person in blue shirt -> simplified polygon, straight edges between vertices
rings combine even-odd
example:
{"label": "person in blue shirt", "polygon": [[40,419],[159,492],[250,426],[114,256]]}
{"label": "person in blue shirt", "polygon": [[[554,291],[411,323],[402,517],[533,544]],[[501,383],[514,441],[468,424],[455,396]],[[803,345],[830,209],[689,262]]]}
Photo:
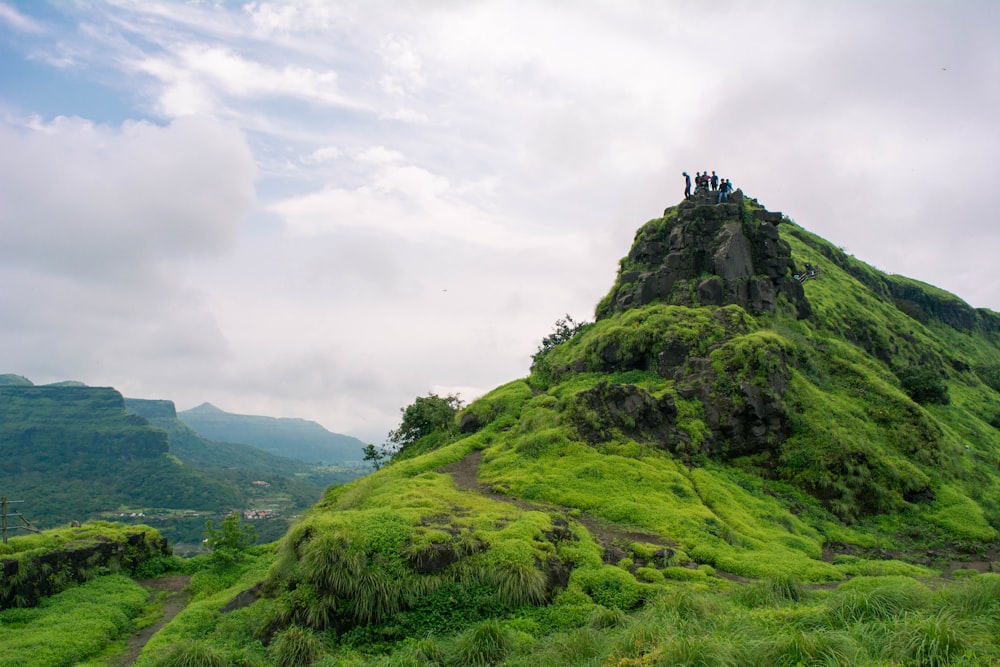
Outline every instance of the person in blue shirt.
{"label": "person in blue shirt", "polygon": [[684,195],[685,199],[690,198],[691,194],[691,177],[685,172],[681,172],[685,179],[685,186]]}

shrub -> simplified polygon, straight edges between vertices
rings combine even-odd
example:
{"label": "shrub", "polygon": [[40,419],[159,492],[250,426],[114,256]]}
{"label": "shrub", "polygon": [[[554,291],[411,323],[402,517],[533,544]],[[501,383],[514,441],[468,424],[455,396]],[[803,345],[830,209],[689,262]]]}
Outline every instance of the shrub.
{"label": "shrub", "polygon": [[241,561],[245,556],[247,551],[256,539],[255,527],[251,524],[243,524],[238,513],[230,513],[223,520],[218,529],[215,528],[211,520],[207,520],[204,535],[206,544],[212,551],[212,560],[221,564],[226,564]]}
{"label": "shrub", "polygon": [[947,405],[950,401],[947,387],[939,373],[931,367],[924,365],[915,365],[900,369],[896,373],[903,390],[911,399],[920,404],[936,404]]}
{"label": "shrub", "polygon": [[597,570],[580,571],[580,582],[584,589],[596,603],[610,608],[625,609],[630,609],[636,606],[642,599],[642,590],[640,585],[633,576],[618,567],[610,566],[604,566]]}

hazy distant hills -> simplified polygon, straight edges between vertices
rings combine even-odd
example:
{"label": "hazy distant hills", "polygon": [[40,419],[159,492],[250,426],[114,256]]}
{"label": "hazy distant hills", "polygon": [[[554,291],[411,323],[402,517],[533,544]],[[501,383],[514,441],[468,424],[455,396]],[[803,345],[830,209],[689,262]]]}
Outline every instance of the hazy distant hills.
{"label": "hazy distant hills", "polygon": [[178,418],[174,405],[170,400],[126,399],[112,387],[90,387],[73,380],[38,386],[22,376],[9,374],[0,377],[0,495],[25,502],[17,507],[36,527],[49,528],[72,521],[99,518],[152,524],[173,542],[199,543],[206,519],[236,510],[269,510],[274,519],[257,523],[257,533],[264,539],[275,539],[285,531],[288,518],[314,502],[328,485],[349,481],[368,472],[364,467],[320,466],[274,454],[245,443],[211,442]]}
{"label": "hazy distant hills", "polygon": [[353,437],[330,432],[316,422],[294,418],[279,418],[228,413],[208,403],[204,403],[194,408],[177,413],[178,418],[207,439],[222,442],[247,444],[277,455],[315,464],[339,464],[362,461],[364,443]]}

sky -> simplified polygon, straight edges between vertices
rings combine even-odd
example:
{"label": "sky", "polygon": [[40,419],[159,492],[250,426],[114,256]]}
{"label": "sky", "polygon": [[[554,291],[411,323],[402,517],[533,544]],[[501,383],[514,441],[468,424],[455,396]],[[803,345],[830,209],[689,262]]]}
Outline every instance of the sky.
{"label": "sky", "polygon": [[887,1],[713,0],[320,0],[234,2],[131,0],[0,0],[0,373],[18,373],[38,384],[67,380],[116,388],[129,398],[172,399],[181,411],[208,401],[227,412],[313,419],[333,431],[380,444],[416,396],[457,394],[466,402],[528,373],[532,355],[558,319],[591,320],[639,226],[683,198],[682,171],[714,170],[763,204],[883,271],[909,276],[953,292],[972,306],[1000,311],[998,183],[1000,150],[1000,4],[994,0]]}

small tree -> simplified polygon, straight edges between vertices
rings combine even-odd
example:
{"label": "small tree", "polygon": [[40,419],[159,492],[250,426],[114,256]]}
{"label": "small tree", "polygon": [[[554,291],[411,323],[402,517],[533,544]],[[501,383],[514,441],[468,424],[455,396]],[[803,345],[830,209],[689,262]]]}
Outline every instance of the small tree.
{"label": "small tree", "polygon": [[572,339],[592,323],[586,322],[575,322],[570,315],[566,314],[565,318],[558,319],[554,325],[552,333],[542,339],[540,346],[532,358],[531,370],[534,376],[544,384],[550,383],[553,379],[552,367],[547,358],[550,351],[557,346]]}
{"label": "small tree", "polygon": [[211,520],[206,521],[204,537],[206,544],[212,552],[212,559],[221,564],[226,564],[238,562],[244,557],[247,550],[257,538],[255,527],[251,524],[242,523],[239,514],[234,512],[227,515],[217,530]]}
{"label": "small tree", "polygon": [[364,455],[363,460],[371,463],[374,469],[378,470],[382,467],[384,459],[388,456],[387,452],[383,449],[378,447],[370,443],[364,446],[363,451]]}
{"label": "small tree", "polygon": [[571,339],[590,324],[589,322],[575,322],[570,315],[566,313],[565,318],[558,319],[555,323],[551,334],[543,338],[539,348],[533,356],[533,362],[538,360],[556,346]]}
{"label": "small tree", "polygon": [[414,448],[415,444],[433,435],[437,436],[417,449],[421,451],[432,449],[448,437],[457,432],[456,415],[463,405],[459,397],[455,395],[439,396],[431,392],[427,396],[416,398],[413,404],[401,409],[403,416],[399,427],[388,434],[388,441],[394,445],[393,459],[405,458],[412,453],[418,453]]}

